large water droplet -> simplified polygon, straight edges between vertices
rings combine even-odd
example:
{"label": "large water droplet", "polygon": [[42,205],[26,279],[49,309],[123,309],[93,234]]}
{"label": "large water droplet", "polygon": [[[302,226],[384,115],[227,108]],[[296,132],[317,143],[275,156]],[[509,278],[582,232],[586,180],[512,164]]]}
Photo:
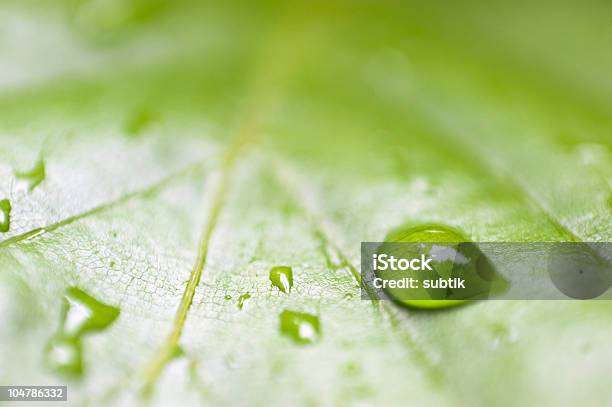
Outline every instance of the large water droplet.
{"label": "large water droplet", "polygon": [[46,175],[45,163],[43,160],[39,160],[34,166],[31,170],[22,172],[16,172],[15,175],[17,179],[22,180],[28,183],[28,190],[31,191],[35,188],[45,179]]}
{"label": "large water droplet", "polygon": [[311,314],[288,310],[284,310],[280,315],[280,333],[288,337],[298,344],[310,344],[316,341],[320,336],[321,332],[319,318],[316,316]]}
{"label": "large water droplet", "polygon": [[[462,233],[448,226],[436,225],[423,225],[423,226],[404,228],[391,232],[385,240],[388,244],[381,245],[378,252],[391,253],[396,252],[395,258],[418,258],[423,254],[434,260],[430,263],[434,271],[413,272],[418,280],[435,278],[450,279],[461,276],[465,281],[466,289],[455,290],[451,288],[423,288],[423,284],[419,281],[419,288],[385,288],[391,298],[410,307],[432,309],[446,308],[459,305],[468,300],[488,298],[491,293],[497,293],[506,289],[508,284],[496,271],[487,258],[474,243],[470,242]],[[397,278],[397,272],[391,271],[377,271],[377,275],[385,279],[392,279]],[[400,242],[415,243],[415,245],[392,245]]]}
{"label": "large water droplet", "polygon": [[10,216],[12,208],[9,199],[0,200],[0,232],[4,233],[9,231],[10,227]]}
{"label": "large water droplet", "polygon": [[118,316],[120,312],[118,308],[103,303],[76,287],[72,287],[67,290],[62,311],[62,322],[59,330],[49,342],[46,349],[46,359],[50,367],[58,373],[78,377],[82,375],[83,371],[82,344],[83,336],[89,333],[96,332],[106,329]]}
{"label": "large water droplet", "polygon": [[292,268],[287,266],[278,266],[272,268],[269,273],[269,278],[272,284],[284,293],[288,293],[291,289],[293,285],[293,275]]}
{"label": "large water droplet", "polygon": [[388,234],[385,241],[390,242],[452,242],[464,242],[468,240],[461,232],[453,228],[446,226],[430,224],[431,225],[426,225],[397,229]]}
{"label": "large water droplet", "polygon": [[238,297],[238,305],[239,309],[246,309],[251,298],[251,296],[249,292],[242,294]]}

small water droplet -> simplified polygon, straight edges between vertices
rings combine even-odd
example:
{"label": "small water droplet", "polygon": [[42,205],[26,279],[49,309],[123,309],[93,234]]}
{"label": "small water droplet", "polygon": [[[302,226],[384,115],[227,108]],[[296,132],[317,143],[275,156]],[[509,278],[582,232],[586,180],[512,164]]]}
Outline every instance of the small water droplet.
{"label": "small water droplet", "polygon": [[[386,292],[395,300],[402,304],[416,308],[435,309],[453,307],[461,304],[468,300],[487,298],[489,294],[501,292],[507,289],[508,282],[495,271],[494,267],[476,245],[468,240],[462,233],[450,227],[441,225],[425,225],[415,227],[401,228],[390,233],[385,240],[388,244],[381,245],[378,252],[391,253],[395,252],[395,258],[417,258],[423,254],[433,259],[430,266],[434,269],[423,272],[415,272],[415,276],[418,280],[435,278],[448,279],[459,276],[464,279],[467,289],[455,290],[451,288],[423,288],[423,284],[419,282],[417,288],[385,288]],[[393,271],[377,271],[377,275],[385,279],[396,279],[398,275]],[[419,243],[416,245],[393,245],[393,243]]]}
{"label": "small water droplet", "polygon": [[12,208],[9,199],[0,200],[0,232],[4,233],[9,231],[10,227],[10,216]]}
{"label": "small water droplet", "polygon": [[249,292],[242,294],[238,297],[238,305],[239,309],[246,309],[251,298],[251,296]]}
{"label": "small water droplet", "polygon": [[39,185],[46,177],[45,163],[41,158],[34,166],[31,170],[22,172],[14,172],[17,179],[25,181],[28,183],[28,190],[31,191]]}
{"label": "small water droplet", "polygon": [[289,293],[293,285],[293,275],[292,268],[287,266],[278,266],[272,268],[269,273],[269,278],[272,284],[284,293]]}
{"label": "small water droplet", "polygon": [[353,298],[353,294],[351,293],[347,293],[344,295],[344,299],[349,300]]}
{"label": "small water droplet", "polygon": [[319,317],[311,314],[288,310],[284,310],[280,315],[280,333],[290,338],[295,342],[299,344],[310,344],[315,342],[320,337],[321,333]]}
{"label": "small water droplet", "polygon": [[82,344],[78,338],[70,338],[60,337],[51,339],[48,344],[45,355],[45,360],[51,369],[64,376],[79,377],[83,374]]}
{"label": "small water droplet", "polygon": [[83,371],[82,350],[83,350],[82,339],[84,335],[106,329],[118,316],[120,312],[118,308],[103,303],[76,287],[72,287],[67,290],[62,311],[62,323],[58,332],[49,342],[46,351],[46,359],[50,367],[59,373],[77,377],[81,376]]}
{"label": "small water droplet", "polygon": [[232,298],[232,296],[228,294],[224,296],[224,299],[227,300],[231,300]]}
{"label": "small water droplet", "polygon": [[111,268],[114,268],[116,266],[116,262],[115,261],[111,261],[109,265],[110,265]]}

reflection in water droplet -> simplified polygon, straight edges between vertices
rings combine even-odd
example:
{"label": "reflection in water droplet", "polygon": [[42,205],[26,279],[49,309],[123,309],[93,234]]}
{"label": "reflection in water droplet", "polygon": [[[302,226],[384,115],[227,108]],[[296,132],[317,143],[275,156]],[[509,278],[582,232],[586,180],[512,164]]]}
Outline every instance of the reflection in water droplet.
{"label": "reflection in water droplet", "polygon": [[63,333],[69,336],[76,336],[85,325],[92,315],[91,309],[81,302],[75,300],[69,296],[65,297],[69,303],[65,316],[63,329]]}
{"label": "reflection in water droplet", "polygon": [[293,285],[293,273],[291,267],[285,266],[278,266],[272,268],[269,273],[269,278],[272,284],[284,293],[288,293],[291,289]]}
{"label": "reflection in water droplet", "polygon": [[231,300],[232,298],[232,296],[228,294],[224,296],[224,299],[227,300]]}
{"label": "reflection in water droplet", "polygon": [[353,294],[351,293],[347,293],[344,295],[344,299],[349,300],[353,298]]}
{"label": "reflection in water droplet", "polygon": [[[391,254],[395,252],[395,258],[419,258],[422,254],[433,259],[431,263],[433,270],[414,272],[414,276],[418,279],[430,279],[435,276],[434,281],[441,279],[451,279],[460,277],[465,280],[466,289],[458,289],[443,287],[422,288],[423,284],[419,283],[417,288],[385,288],[386,292],[395,300],[410,307],[433,309],[445,308],[459,305],[468,300],[487,298],[492,293],[500,292],[506,289],[508,284],[506,280],[497,273],[487,258],[474,243],[469,242],[467,238],[460,232],[450,227],[441,225],[423,225],[423,226],[404,228],[391,232],[385,240],[387,244],[381,245],[378,251]],[[385,279],[397,279],[400,274],[395,271],[376,271],[377,275]],[[393,245],[393,243],[418,243],[414,245]]]}
{"label": "reflection in water droplet", "polygon": [[43,160],[39,160],[31,170],[22,172],[16,172],[15,175],[17,179],[23,180],[28,183],[28,190],[31,191],[35,188],[45,179],[46,175],[45,164]]}
{"label": "reflection in water droplet", "polygon": [[10,228],[10,216],[12,207],[8,199],[0,200],[0,232],[8,232]]}
{"label": "reflection in water droplet", "polygon": [[76,287],[71,287],[66,292],[62,314],[62,323],[60,329],[49,342],[46,351],[46,359],[50,367],[59,373],[77,377],[81,376],[83,372],[82,349],[82,339],[84,335],[106,329],[118,316],[120,312],[118,308],[103,303]]}
{"label": "reflection in water droplet", "polygon": [[463,242],[468,240],[462,233],[451,227],[431,224],[432,225],[426,225],[414,227],[402,228],[393,231],[386,237],[385,241],[390,242]]}
{"label": "reflection in water droplet", "polygon": [[238,305],[239,309],[246,309],[251,298],[251,296],[249,292],[242,294],[238,297]]}
{"label": "reflection in water droplet", "polygon": [[320,336],[321,332],[319,318],[315,315],[288,310],[284,310],[280,315],[280,333],[288,337],[298,344],[310,344],[316,341]]}

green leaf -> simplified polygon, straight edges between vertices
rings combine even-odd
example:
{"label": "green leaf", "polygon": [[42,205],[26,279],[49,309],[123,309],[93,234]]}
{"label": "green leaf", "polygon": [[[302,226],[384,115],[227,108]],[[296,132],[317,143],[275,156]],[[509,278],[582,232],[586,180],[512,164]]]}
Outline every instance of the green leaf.
{"label": "green leaf", "polygon": [[[0,43],[0,73],[0,200],[3,210],[0,237],[0,384],[68,383],[71,403],[132,404],[144,396],[154,405],[355,405],[610,404],[608,381],[611,372],[612,304],[608,301],[482,301],[442,310],[416,310],[386,301],[370,301],[360,289],[359,242],[380,241],[396,230],[432,225],[458,231],[472,241],[610,241],[612,171],[610,155],[612,65],[606,3],[585,7],[578,2],[480,3],[430,5],[387,2],[279,4],[88,0],[42,6],[35,1],[8,2],[0,7],[8,35]],[[78,335],[59,335],[66,320],[65,296],[77,296],[101,318],[86,319]],[[47,358],[50,347],[77,350],[58,370]],[[291,270],[287,293],[270,279],[278,266]],[[506,264],[495,264],[501,274],[511,272]],[[19,173],[30,182],[21,189]]]}

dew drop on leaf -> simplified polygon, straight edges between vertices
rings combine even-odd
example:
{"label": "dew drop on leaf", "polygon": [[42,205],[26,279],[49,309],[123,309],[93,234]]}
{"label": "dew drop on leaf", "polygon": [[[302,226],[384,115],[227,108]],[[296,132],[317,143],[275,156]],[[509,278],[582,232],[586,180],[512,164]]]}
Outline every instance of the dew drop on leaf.
{"label": "dew drop on leaf", "polygon": [[397,229],[393,231],[386,237],[385,241],[390,242],[463,242],[468,240],[462,233],[455,229],[447,226],[430,224],[432,225],[427,225]]}
{"label": "dew drop on leaf", "polygon": [[81,342],[78,338],[56,337],[49,341],[46,349],[45,358],[46,362],[51,369],[64,376],[79,377],[83,375],[83,368],[82,347]]}
{"label": "dew drop on leaf", "polygon": [[231,300],[232,298],[232,296],[228,294],[224,296],[224,299],[227,300]]}
{"label": "dew drop on leaf", "polygon": [[46,174],[45,163],[43,160],[39,160],[34,166],[33,168],[28,171],[20,172],[16,172],[15,175],[17,179],[22,180],[28,183],[28,190],[31,191],[35,188],[46,178]]}
{"label": "dew drop on leaf", "polygon": [[278,266],[272,268],[269,273],[269,278],[272,284],[284,293],[288,293],[291,289],[293,285],[293,275],[292,268],[287,266]]}
{"label": "dew drop on leaf", "polygon": [[120,312],[118,308],[102,303],[79,288],[71,287],[67,291],[64,297],[64,303],[62,311],[62,322],[59,330],[49,342],[46,349],[46,359],[50,367],[58,373],[76,377],[80,377],[83,372],[82,352],[83,348],[82,341],[84,335],[106,329],[118,316]]}
{"label": "dew drop on leaf", "polygon": [[[390,243],[419,243],[419,245],[399,249],[395,246],[383,244],[381,247],[385,253],[396,250],[401,250],[395,257],[417,257],[423,254],[434,259],[432,263],[437,277],[448,278],[460,276],[465,278],[469,290],[456,293],[446,288],[385,288],[388,295],[399,303],[410,307],[424,309],[436,309],[452,307],[462,304],[467,300],[486,298],[490,292],[506,290],[508,282],[497,273],[492,265],[478,247],[459,231],[447,226],[430,224],[415,227],[401,228],[390,233],[384,241]],[[415,253],[406,253],[411,251]]]}
{"label": "dew drop on leaf", "polygon": [[246,292],[248,293],[241,294],[238,298],[238,306],[241,310],[247,307],[248,305],[248,303],[251,297],[250,293]]}
{"label": "dew drop on leaf", "polygon": [[65,297],[64,318],[64,332],[70,335],[81,335],[90,332],[99,331],[108,327],[118,316],[120,312],[118,308],[103,303],[76,287],[69,288]]}
{"label": "dew drop on leaf", "polygon": [[12,208],[9,199],[0,200],[0,232],[8,232],[10,228],[10,214]]}
{"label": "dew drop on leaf", "polygon": [[280,330],[281,334],[290,338],[296,343],[301,344],[310,344],[315,342],[320,337],[321,333],[319,317],[311,314],[288,310],[284,310],[280,315]]}

